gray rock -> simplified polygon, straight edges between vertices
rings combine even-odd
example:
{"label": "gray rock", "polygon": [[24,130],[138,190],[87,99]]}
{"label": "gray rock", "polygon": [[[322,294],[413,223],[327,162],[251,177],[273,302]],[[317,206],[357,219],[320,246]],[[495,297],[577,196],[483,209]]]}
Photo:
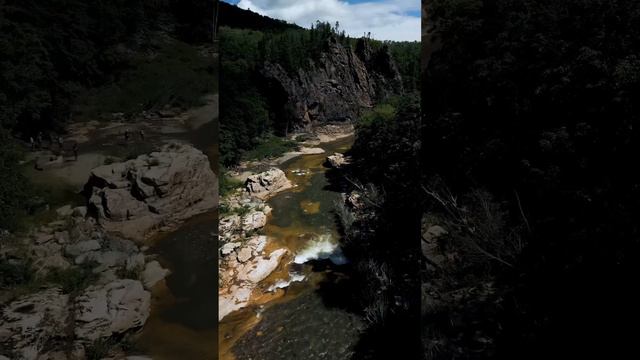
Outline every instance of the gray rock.
{"label": "gray rock", "polygon": [[220,250],[221,254],[221,255],[225,256],[230,254],[231,253],[242,244],[239,242],[228,242],[223,245]]}
{"label": "gray rock", "polygon": [[274,167],[266,171],[255,175],[253,175],[248,177],[245,183],[245,187],[247,192],[261,199],[265,199],[281,191],[291,188],[292,186],[291,182],[287,179],[285,173],[280,169]]}
{"label": "gray rock", "polygon": [[71,205],[66,205],[57,209],[56,212],[59,215],[57,216],[64,217],[71,216],[73,212]]}
{"label": "gray rock", "polygon": [[241,218],[237,215],[231,215],[220,219],[219,224],[219,231],[221,234],[228,233],[232,232],[234,230],[239,226],[241,222]]}
{"label": "gray rock", "polygon": [[287,249],[279,249],[272,252],[267,258],[257,257],[250,262],[248,262],[239,268],[237,278],[240,280],[246,280],[253,283],[257,283],[263,280],[275,270],[279,264],[283,256],[287,253]]}
{"label": "gray rock", "polygon": [[292,74],[277,64],[266,63],[261,72],[267,84],[273,88],[274,93],[285,92],[288,101],[283,107],[287,117],[293,120],[294,126],[300,128],[308,128],[315,124],[357,119],[363,109],[370,108],[378,101],[386,98],[393,94],[402,94],[402,80],[386,46],[375,52],[367,39],[359,39],[355,52],[349,47],[343,46],[334,39],[327,41],[327,50],[316,59],[309,59],[309,67]]}
{"label": "gray rock", "polygon": [[252,252],[251,248],[247,247],[245,247],[240,250],[240,251],[237,252],[237,260],[241,263],[243,263],[249,260],[252,256]]}
{"label": "gray rock", "polygon": [[438,225],[434,225],[429,227],[423,235],[426,241],[431,241],[436,239],[448,233],[444,228]]}
{"label": "gray rock", "polygon": [[125,279],[121,279],[102,286],[94,286],[89,288],[81,295],[76,298],[75,305],[75,336],[82,341],[91,342],[97,339],[123,333],[131,329],[138,328],[144,325],[149,315],[150,305],[150,293],[146,291],[140,281]]}
{"label": "gray rock", "polygon": [[85,206],[78,206],[73,209],[73,211],[72,215],[75,217],[79,217],[83,218],[87,216],[87,207]]}
{"label": "gray rock", "polygon": [[69,296],[62,293],[60,289],[52,288],[44,291],[23,297],[7,305],[2,311],[0,319],[0,343],[4,349],[14,349],[14,353],[19,359],[34,360],[40,357],[43,344],[65,332],[68,327],[69,315]]}
{"label": "gray rock", "polygon": [[67,255],[75,257],[87,252],[99,250],[101,249],[101,245],[97,240],[91,239],[92,240],[81,241],[74,244],[69,245],[65,247],[65,252]]}
{"label": "gray rock", "polygon": [[153,287],[157,283],[162,280],[171,272],[167,269],[162,268],[158,261],[152,261],[147,263],[143,272],[142,277],[145,288],[149,289]]}
{"label": "gray rock", "polygon": [[190,145],[172,143],[165,146],[159,151],[124,162],[101,166],[92,170],[90,178],[85,187],[93,193],[89,200],[90,205],[98,214],[107,230],[120,232],[123,236],[139,239],[149,235],[158,229],[162,223],[176,224],[197,214],[213,209],[216,205],[216,196],[217,180],[211,169],[207,156]]}
{"label": "gray rock", "polygon": [[340,168],[349,163],[349,160],[341,153],[334,153],[334,154],[327,157],[327,163],[333,168]]}
{"label": "gray rock", "polygon": [[267,221],[267,215],[261,211],[251,211],[242,218],[242,231],[247,232],[253,231],[261,228],[265,226]]}

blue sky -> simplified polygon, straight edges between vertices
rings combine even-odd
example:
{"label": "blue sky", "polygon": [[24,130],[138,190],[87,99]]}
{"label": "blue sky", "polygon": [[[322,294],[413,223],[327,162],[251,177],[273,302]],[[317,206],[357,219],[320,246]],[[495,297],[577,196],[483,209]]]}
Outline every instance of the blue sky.
{"label": "blue sky", "polygon": [[373,38],[384,40],[409,41],[420,41],[420,0],[225,0],[225,1],[267,16],[292,22],[304,27],[308,27],[317,20],[326,21],[333,23],[339,21],[340,27],[352,36],[361,36],[365,33],[371,32]]}

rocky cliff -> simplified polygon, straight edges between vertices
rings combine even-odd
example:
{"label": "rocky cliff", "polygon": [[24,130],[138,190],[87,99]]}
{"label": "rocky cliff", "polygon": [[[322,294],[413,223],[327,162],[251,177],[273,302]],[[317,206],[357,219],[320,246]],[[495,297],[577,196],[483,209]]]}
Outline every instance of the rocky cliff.
{"label": "rocky cliff", "polygon": [[376,50],[373,49],[368,39],[359,39],[354,49],[341,44],[334,38],[330,38],[327,42],[325,51],[316,59],[308,59],[309,66],[294,73],[287,72],[280,64],[266,63],[261,71],[267,94],[280,112],[279,116],[286,118],[289,128],[309,128],[321,123],[351,121],[356,119],[363,109],[374,107],[375,103],[392,95],[402,93],[402,79],[387,47]]}

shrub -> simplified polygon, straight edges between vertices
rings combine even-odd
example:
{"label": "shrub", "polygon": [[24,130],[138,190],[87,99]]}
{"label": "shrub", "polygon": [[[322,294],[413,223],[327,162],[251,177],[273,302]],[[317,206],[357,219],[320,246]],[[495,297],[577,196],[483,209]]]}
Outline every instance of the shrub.
{"label": "shrub", "polygon": [[[230,177],[226,174],[226,171],[222,166],[220,170],[219,189],[219,193],[220,197],[223,197],[230,193],[234,190],[244,185],[241,181],[234,179]],[[223,206],[221,203],[221,212],[223,211],[222,206]]]}
{"label": "shrub", "polygon": [[93,270],[96,264],[89,263],[85,263],[78,266],[65,269],[54,269],[45,278],[46,281],[57,285],[61,287],[64,293],[76,293],[82,291],[98,279],[99,275],[94,273]]}
{"label": "shrub", "polygon": [[439,189],[425,188],[425,192],[434,202],[438,204],[443,212],[442,223],[449,232],[448,248],[460,254],[464,259],[464,267],[490,267],[493,263],[511,267],[524,248],[524,241],[521,232],[521,226],[517,225],[511,226],[507,221],[507,214],[502,205],[494,201],[492,197],[488,192],[477,189],[460,198],[450,193],[444,186]]}
{"label": "shrub", "polygon": [[90,345],[86,346],[85,353],[87,360],[99,360],[107,357],[112,349],[115,345],[113,340],[109,338],[100,338],[93,341]]}
{"label": "shrub", "polygon": [[260,160],[268,158],[274,158],[294,149],[298,146],[297,142],[271,135],[268,135],[262,138],[256,147],[244,153],[243,158],[245,160]]}
{"label": "shrub", "polygon": [[143,269],[142,267],[138,266],[131,268],[127,268],[127,266],[123,266],[116,270],[116,275],[118,278],[125,279],[140,280]]}
{"label": "shrub", "polygon": [[0,127],[0,229],[6,229],[12,231],[17,228],[20,220],[26,213],[25,204],[31,195],[31,188],[28,181],[22,174],[18,165],[21,157],[21,153],[15,141],[11,136],[9,132]]}
{"label": "shrub", "polygon": [[31,282],[35,279],[35,273],[30,262],[10,262],[0,258],[0,289],[4,289],[27,284]]}

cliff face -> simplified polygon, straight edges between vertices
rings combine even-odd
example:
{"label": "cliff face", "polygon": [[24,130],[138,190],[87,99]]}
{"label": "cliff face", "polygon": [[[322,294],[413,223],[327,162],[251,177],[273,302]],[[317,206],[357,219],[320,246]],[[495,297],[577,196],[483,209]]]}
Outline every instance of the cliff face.
{"label": "cliff face", "polygon": [[321,123],[351,121],[357,119],[362,110],[373,107],[375,103],[393,94],[399,94],[403,92],[401,76],[387,48],[374,51],[366,39],[359,39],[355,51],[338,43],[335,39],[330,39],[327,44],[327,49],[316,59],[310,59],[308,68],[299,70],[294,74],[287,73],[279,64],[266,63],[261,72],[266,92],[287,122],[287,128],[309,128]]}

